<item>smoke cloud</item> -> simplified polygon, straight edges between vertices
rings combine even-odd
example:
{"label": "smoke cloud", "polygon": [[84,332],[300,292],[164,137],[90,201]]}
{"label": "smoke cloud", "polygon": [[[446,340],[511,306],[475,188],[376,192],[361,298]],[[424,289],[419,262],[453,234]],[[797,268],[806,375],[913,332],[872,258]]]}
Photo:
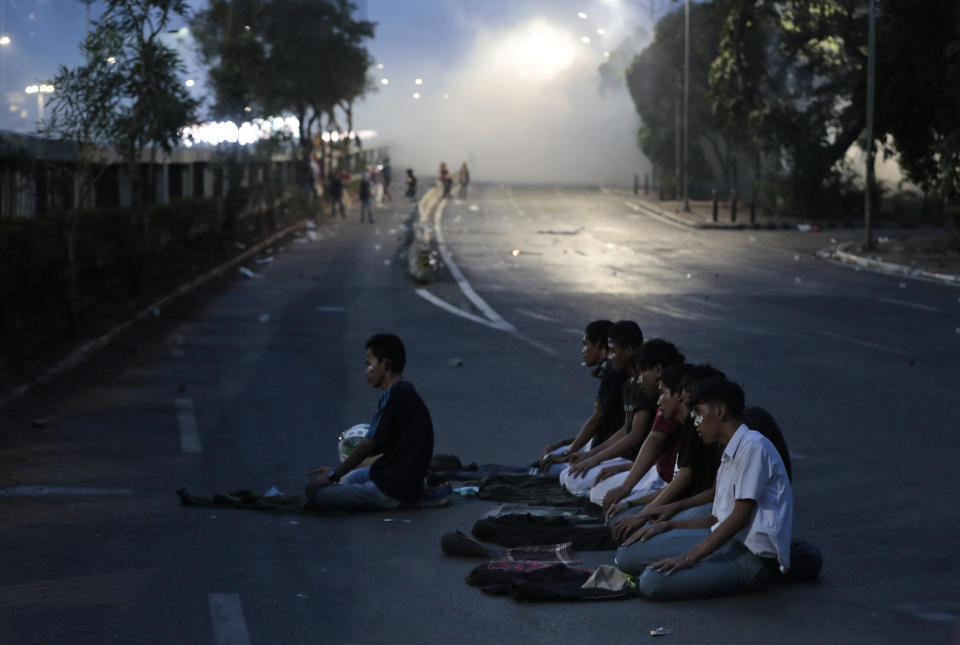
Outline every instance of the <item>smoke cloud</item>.
{"label": "smoke cloud", "polygon": [[[407,57],[399,71],[387,67],[376,75],[379,91],[372,94],[358,107],[357,126],[379,131],[376,143],[389,143],[394,163],[412,166],[429,178],[442,160],[454,171],[466,160],[474,180],[517,183],[630,184],[634,174],[648,172],[650,165],[635,144],[639,119],[626,88],[601,95],[598,68],[604,61],[604,46],[613,46],[614,33],[599,35],[595,26],[571,24],[534,15],[523,17],[511,24],[495,26],[473,25],[471,39],[449,63],[428,54],[421,59]],[[389,85],[379,84],[380,78],[388,78]]]}

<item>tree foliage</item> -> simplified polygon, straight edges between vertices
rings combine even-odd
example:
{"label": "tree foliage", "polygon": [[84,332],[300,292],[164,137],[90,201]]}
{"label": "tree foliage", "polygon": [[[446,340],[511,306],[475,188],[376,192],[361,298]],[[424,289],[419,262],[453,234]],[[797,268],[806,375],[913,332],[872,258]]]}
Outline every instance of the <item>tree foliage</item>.
{"label": "tree foliage", "polygon": [[374,23],[354,18],[355,6],[346,0],[209,0],[207,8],[197,14],[193,26],[203,58],[209,66],[215,96],[214,111],[216,116],[234,119],[271,116],[288,112],[298,117],[302,168],[306,163],[314,136],[336,122],[338,109],[349,117],[353,101],[362,96],[368,87],[367,72],[372,60],[364,44],[374,33]]}

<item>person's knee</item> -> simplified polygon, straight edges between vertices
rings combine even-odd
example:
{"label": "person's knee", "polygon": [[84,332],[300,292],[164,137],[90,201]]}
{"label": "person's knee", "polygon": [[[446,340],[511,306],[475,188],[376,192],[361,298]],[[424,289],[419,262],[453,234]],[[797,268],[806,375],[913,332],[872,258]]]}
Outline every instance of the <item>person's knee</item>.
{"label": "person's knee", "polygon": [[672,590],[670,577],[651,569],[646,569],[640,576],[638,582],[638,590],[644,597],[655,600],[659,600],[668,599],[676,597],[676,593]]}
{"label": "person's knee", "polygon": [[638,549],[632,546],[619,547],[616,553],[614,561],[618,569],[632,575],[639,575],[643,573],[648,563],[637,553]]}

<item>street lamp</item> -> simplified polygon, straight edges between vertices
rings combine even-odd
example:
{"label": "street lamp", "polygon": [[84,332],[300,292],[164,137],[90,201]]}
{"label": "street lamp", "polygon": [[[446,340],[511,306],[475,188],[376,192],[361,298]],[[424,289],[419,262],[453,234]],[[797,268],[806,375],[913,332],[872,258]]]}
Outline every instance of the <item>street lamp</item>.
{"label": "street lamp", "polygon": [[10,44],[11,40],[9,36],[5,35],[1,36],[0,37],[0,46],[5,46]]}
{"label": "street lamp", "polygon": [[682,187],[684,212],[690,212],[688,193],[688,120],[689,98],[689,50],[690,4],[689,0],[684,0],[684,57],[683,114],[682,137],[683,141],[682,162]]}
{"label": "street lamp", "polygon": [[25,87],[25,92],[28,94],[37,94],[37,102],[38,120],[37,125],[39,130],[42,126],[44,119],[44,94],[48,94],[54,92],[55,90],[54,86],[50,84],[36,84]]}

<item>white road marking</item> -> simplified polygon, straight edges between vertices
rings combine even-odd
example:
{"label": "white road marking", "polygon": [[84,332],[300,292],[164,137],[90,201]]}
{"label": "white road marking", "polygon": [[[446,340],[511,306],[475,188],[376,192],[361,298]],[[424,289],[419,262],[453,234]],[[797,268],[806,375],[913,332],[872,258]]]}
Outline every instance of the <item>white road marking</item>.
{"label": "white road marking", "polygon": [[568,328],[562,328],[561,331],[574,334],[580,336],[582,336],[584,332],[582,329]]}
{"label": "white road marking", "polygon": [[722,320],[719,317],[701,313],[690,312],[668,305],[656,306],[658,305],[643,305],[644,308],[655,313],[674,318],[692,321],[715,320]]}
{"label": "white road marking", "polygon": [[808,457],[798,452],[792,451],[790,451],[789,454],[791,458],[791,459],[795,460],[799,459],[800,460],[804,460],[808,459]]}
{"label": "white road marking", "polygon": [[343,312],[347,309],[343,307],[334,306],[319,306],[315,308],[315,311],[322,312]]}
{"label": "white road marking", "polygon": [[242,604],[238,593],[210,593],[208,600],[214,635],[216,645],[250,645],[250,640],[243,612]]}
{"label": "white road marking", "polygon": [[877,297],[876,300],[887,303],[916,309],[925,311],[936,312],[942,311],[938,307],[905,301],[896,299]]}
{"label": "white road marking", "polygon": [[449,312],[474,322],[496,329],[502,329],[488,320],[465,311],[456,307],[436,296],[424,288],[417,288],[415,293],[431,303]]}
{"label": "white road marking", "polygon": [[444,262],[450,271],[464,295],[498,328],[508,331],[515,331],[515,327],[505,320],[486,303],[474,290],[454,261],[446,245],[442,231],[441,222],[445,203],[441,201],[436,214],[435,227],[435,233],[439,250]]}
{"label": "white road marking", "polygon": [[826,331],[819,331],[818,333],[825,336],[854,344],[860,346],[885,352],[903,356],[912,356],[912,354],[896,349],[877,344],[867,342],[854,338],[852,338]]}
{"label": "white road marking", "polygon": [[188,398],[177,398],[175,401],[175,406],[177,410],[177,420],[180,432],[180,437],[181,451],[184,453],[198,453],[202,452],[202,448],[192,400]]}
{"label": "white road marking", "polygon": [[549,322],[559,322],[559,320],[544,314],[539,313],[534,311],[519,307],[515,307],[513,310],[520,314],[533,319]]}
{"label": "white road marking", "polygon": [[135,492],[131,489],[114,489],[71,487],[43,486],[21,486],[12,488],[0,489],[0,496],[14,497],[19,496],[67,495],[129,495]]}

